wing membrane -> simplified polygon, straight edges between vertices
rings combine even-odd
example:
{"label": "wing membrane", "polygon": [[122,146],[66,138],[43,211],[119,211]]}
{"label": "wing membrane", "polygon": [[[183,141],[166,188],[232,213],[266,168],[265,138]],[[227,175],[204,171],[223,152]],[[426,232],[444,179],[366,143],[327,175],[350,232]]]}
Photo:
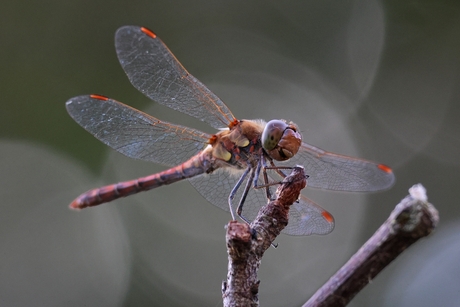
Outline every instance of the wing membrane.
{"label": "wing membrane", "polygon": [[302,142],[301,150],[292,158],[283,164],[300,165],[305,166],[305,171],[309,176],[308,183],[308,187],[341,191],[371,192],[388,189],[394,184],[395,177],[390,168],[380,164],[365,160],[327,152],[314,146]]}
{"label": "wing membrane", "polygon": [[[314,202],[306,197],[301,196],[298,201],[292,205],[289,211],[289,223],[282,233],[292,235],[324,235],[330,233],[334,228],[334,221],[331,215]],[[201,195],[211,203],[227,211],[229,210],[227,198],[239,178],[244,170],[237,171],[233,170],[230,172],[222,168],[204,176],[188,179]],[[264,189],[257,189],[251,188],[248,194],[243,207],[242,215],[250,221],[256,217],[258,212],[261,207],[267,204],[267,200]],[[235,211],[244,189],[244,183],[236,194],[233,205]],[[280,181],[279,177],[271,171],[270,176],[276,181]],[[259,184],[264,185],[263,176],[259,176]]]}
{"label": "wing membrane", "polygon": [[115,42],[118,58],[130,81],[136,88],[152,100],[176,110],[192,116],[209,124],[216,129],[226,127],[235,119],[228,107],[200,81],[187,72],[163,42],[152,32],[148,35],[140,27],[132,26],[125,26],[117,30],[115,37]]}
{"label": "wing membrane", "polygon": [[66,106],[68,112],[75,121],[101,141],[126,156],[133,158],[145,160],[172,166],[180,164],[203,149],[210,136],[197,130],[159,120],[113,99],[99,99],[89,95],[73,97],[67,101]]}

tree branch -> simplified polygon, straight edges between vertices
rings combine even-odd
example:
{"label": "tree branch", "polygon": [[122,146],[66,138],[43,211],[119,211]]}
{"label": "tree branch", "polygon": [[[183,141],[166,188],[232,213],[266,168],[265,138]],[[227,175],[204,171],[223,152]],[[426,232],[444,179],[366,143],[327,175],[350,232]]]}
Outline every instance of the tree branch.
{"label": "tree branch", "polygon": [[376,232],[345,265],[322,286],[310,299],[303,307],[332,306],[344,306],[363,288],[385,267],[407,248],[419,239],[428,235],[433,231],[439,220],[438,213],[434,206],[427,202],[426,192],[422,185],[415,185],[409,190],[410,196],[405,197],[396,207],[385,222]]}
{"label": "tree branch", "polygon": [[227,281],[224,281],[222,287],[224,307],[236,306],[258,306],[258,293],[259,281],[257,278],[257,273],[261,259],[264,253],[271,245],[276,238],[286,226],[288,222],[289,208],[299,197],[301,191],[306,185],[306,178],[303,167],[296,165],[290,175],[285,178],[276,191],[276,199],[268,203],[266,206],[262,207],[254,221],[249,225],[235,221],[228,222],[226,240],[229,259]]}
{"label": "tree branch", "polygon": [[[428,235],[433,231],[439,220],[438,213],[434,206],[427,202],[426,192],[422,185],[418,184],[409,189],[410,195],[406,197],[398,204],[384,223],[376,232],[344,266],[321,287],[303,307],[330,306],[345,306],[362,289],[385,267],[407,248],[419,239]],[[302,167],[295,167],[290,175],[286,177],[276,191],[277,198],[262,208],[253,222],[249,225],[232,220],[228,225],[226,238],[229,262],[227,280],[223,282],[222,287],[224,306],[258,306],[258,290],[260,282],[257,278],[257,272],[263,255],[287,224],[290,206],[298,199],[300,192],[306,185],[306,177]]]}

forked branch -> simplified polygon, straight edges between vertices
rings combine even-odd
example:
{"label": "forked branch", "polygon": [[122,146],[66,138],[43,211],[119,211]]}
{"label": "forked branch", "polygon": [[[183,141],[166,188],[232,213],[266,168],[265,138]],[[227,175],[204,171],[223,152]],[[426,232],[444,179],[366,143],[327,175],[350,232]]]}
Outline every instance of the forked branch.
{"label": "forked branch", "polygon": [[[410,194],[399,203],[384,223],[376,232],[344,266],[321,287],[303,307],[321,306],[345,306],[362,289],[385,267],[407,248],[419,239],[428,235],[433,231],[439,220],[438,212],[427,200],[424,187],[419,184],[414,186],[409,190]],[[291,174],[282,182],[277,191],[277,198],[261,209],[256,219],[249,225],[232,221],[228,225],[226,238],[229,260],[227,280],[222,287],[224,306],[258,306],[258,294],[259,280],[257,280],[257,273],[263,254],[287,224],[289,207],[297,200],[300,192],[306,185],[306,179],[302,167],[296,167]]]}

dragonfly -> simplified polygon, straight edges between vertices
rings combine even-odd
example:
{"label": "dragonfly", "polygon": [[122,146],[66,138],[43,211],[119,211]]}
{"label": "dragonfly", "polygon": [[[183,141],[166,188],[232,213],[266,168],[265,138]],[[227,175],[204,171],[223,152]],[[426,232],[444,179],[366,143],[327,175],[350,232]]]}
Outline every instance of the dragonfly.
{"label": "dragonfly", "polygon": [[[81,209],[109,202],[116,199],[186,179],[211,203],[231,213],[233,219],[237,199],[236,214],[248,222],[254,219],[260,207],[271,198],[270,182],[280,182],[286,175],[283,166],[301,165],[308,171],[308,187],[340,191],[373,192],[388,189],[394,184],[395,177],[390,167],[370,161],[329,152],[303,142],[298,126],[294,123],[276,119],[272,121],[237,119],[223,101],[186,70],[157,35],[146,27],[124,26],[117,30],[115,37],[116,52],[120,63],[133,86],[153,101],[201,120],[217,130],[216,134],[210,134],[191,128],[163,121],[108,97],[96,94],[73,97],[66,102],[67,111],[76,122],[98,139],[125,156],[166,165],[171,168],[155,174],[90,190],[77,197],[69,206],[74,209]],[[334,229],[334,219],[332,215],[306,196],[302,195],[290,208],[289,223],[283,232],[292,235],[328,234]]]}

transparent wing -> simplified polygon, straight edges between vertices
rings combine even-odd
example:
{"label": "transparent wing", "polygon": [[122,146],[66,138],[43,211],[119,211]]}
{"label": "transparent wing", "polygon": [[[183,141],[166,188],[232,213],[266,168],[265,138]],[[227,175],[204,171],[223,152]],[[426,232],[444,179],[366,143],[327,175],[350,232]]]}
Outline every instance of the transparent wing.
{"label": "transparent wing", "polygon": [[[333,216],[313,201],[301,194],[297,202],[290,207],[289,214],[289,223],[283,231],[285,233],[291,235],[313,235],[311,234],[324,235],[329,234],[333,230],[335,225]],[[270,182],[281,182],[285,176],[281,176],[274,170],[267,170],[267,174],[269,178]],[[307,188],[310,184],[310,176],[307,180]],[[287,175],[290,171],[284,171]],[[290,166],[296,166],[291,164]]]}
{"label": "transparent wing", "polygon": [[[228,197],[238,180],[243,173],[243,170],[225,168],[221,168],[205,176],[188,179],[191,183],[200,193],[206,199],[211,203],[229,212]],[[252,221],[256,216],[259,208],[266,204],[267,200],[264,194],[252,188],[249,192],[243,208],[243,216]],[[233,204],[233,211],[235,212],[244,189],[244,182],[235,197]]]}
{"label": "transparent wing", "polygon": [[115,37],[116,50],[119,60],[133,86],[153,100],[159,103],[208,123],[216,129],[226,127],[235,119],[228,107],[202,83],[190,74],[184,68],[166,46],[154,33],[149,30],[135,26],[124,26],[117,30]]}
{"label": "transparent wing", "polygon": [[[310,235],[315,234],[322,235],[330,233],[334,227],[334,221],[331,215],[308,198],[301,196],[298,202],[294,203],[291,207],[289,213],[289,223],[282,233],[292,235]],[[232,170],[231,172],[222,168],[210,174],[189,179],[191,183],[200,193],[206,199],[211,203],[229,212],[228,196],[243,172],[243,170],[238,171]],[[261,207],[267,204],[267,200],[264,189],[257,189],[251,188],[248,194],[243,207],[242,215],[250,221],[256,217],[258,212]],[[233,211],[235,212],[244,188],[244,183],[235,197],[233,204]],[[259,184],[264,184],[262,176],[259,176]]]}
{"label": "transparent wing", "polygon": [[98,95],[86,95],[72,98],[66,102],[67,111],[74,120],[102,142],[128,157],[156,162],[170,166],[174,166],[183,162],[203,149],[209,139],[210,135],[196,130],[162,121],[117,101]]}
{"label": "transparent wing", "polygon": [[306,174],[310,176],[308,180],[308,187],[341,191],[369,192],[383,190],[390,188],[395,183],[395,177],[391,169],[387,166],[369,161],[328,152],[303,142],[300,150],[294,157],[281,164],[290,166],[299,165],[304,166]]}
{"label": "transparent wing", "polygon": [[332,215],[307,197],[301,195],[298,201],[291,206],[289,213],[289,223],[283,231],[284,233],[292,235],[310,235],[314,234],[323,235],[329,234],[334,228],[335,224]]}

